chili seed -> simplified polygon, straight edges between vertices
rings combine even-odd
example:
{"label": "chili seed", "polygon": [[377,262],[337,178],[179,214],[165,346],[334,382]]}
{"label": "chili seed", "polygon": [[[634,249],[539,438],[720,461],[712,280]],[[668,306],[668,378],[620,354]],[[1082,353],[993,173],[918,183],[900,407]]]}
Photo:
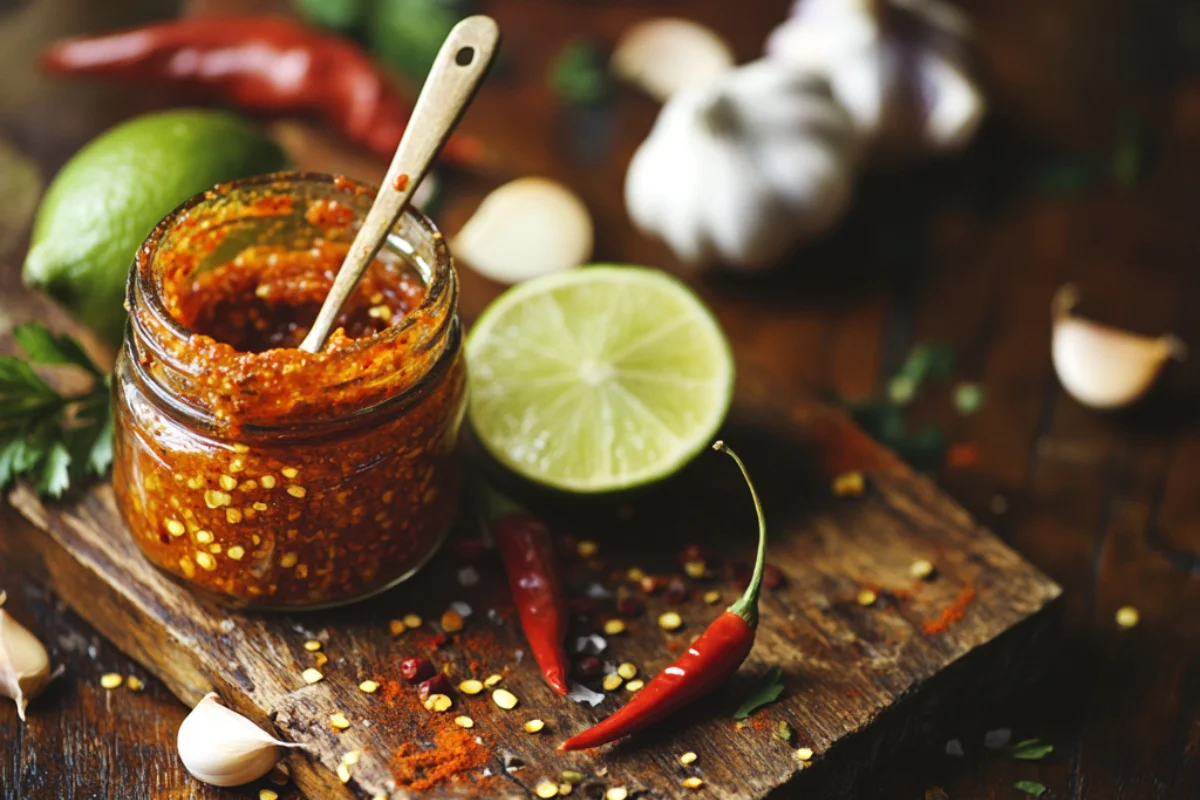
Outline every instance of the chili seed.
{"label": "chili seed", "polygon": [[686,788],[696,790],[701,788],[704,782],[701,778],[693,776],[687,778],[682,781],[682,785]]}
{"label": "chili seed", "polygon": [[464,626],[464,619],[461,614],[451,609],[444,612],[441,618],[441,624],[444,631],[448,633],[454,633],[462,630]]}
{"label": "chili seed", "polygon": [[260,476],[259,481],[262,487],[269,490],[274,488],[276,484],[276,478],[271,474]]}
{"label": "chili seed", "polygon": [[237,473],[244,471],[245,467],[244,459],[239,457],[231,460],[229,467],[230,472]]}
{"label": "chili seed", "polygon": [[243,512],[239,509],[230,507],[225,509],[226,518],[228,523],[235,524],[241,522],[244,516]]}
{"label": "chili seed", "polygon": [[672,631],[679,629],[683,625],[683,621],[679,614],[675,612],[665,612],[659,616],[658,621],[659,626],[665,630]]}
{"label": "chili seed", "polygon": [[223,474],[218,477],[218,484],[224,491],[229,492],[233,491],[237,485],[237,480],[231,476]]}
{"label": "chili seed", "polygon": [[578,543],[577,548],[578,555],[584,558],[590,558],[594,556],[598,553],[598,546],[595,541],[586,540]]}
{"label": "chili seed", "polygon": [[403,617],[403,624],[409,628],[416,628],[422,626],[422,619],[419,615],[410,613]]}
{"label": "chili seed", "polygon": [[392,636],[397,636],[406,632],[407,627],[403,621],[399,619],[394,619],[389,621],[389,631]]}
{"label": "chili seed", "polygon": [[195,533],[196,542],[200,544],[208,544],[214,541],[214,535],[209,530],[200,530]]}
{"label": "chili seed", "polygon": [[495,704],[505,710],[510,710],[518,704],[518,699],[510,692],[504,689],[498,689],[492,692],[492,698]]}
{"label": "chili seed", "polygon": [[645,576],[639,581],[639,585],[642,591],[648,594],[653,594],[662,588],[662,581],[658,578],[654,576]]}
{"label": "chili seed", "polygon": [[541,781],[535,788],[535,792],[539,798],[551,798],[558,796],[558,787],[555,783],[547,781]]}
{"label": "chili seed", "polygon": [[338,712],[330,715],[330,723],[335,729],[344,730],[350,727],[350,723],[343,713]]}
{"label": "chili seed", "polygon": [[632,567],[627,571],[626,576],[629,581],[639,583],[646,577],[644,571],[636,567]]}
{"label": "chili seed", "polygon": [[358,688],[363,692],[369,694],[375,693],[379,689],[379,684],[372,680],[366,680],[360,683]]}
{"label": "chili seed", "polygon": [[307,640],[304,645],[305,650],[310,652],[314,652],[318,651],[322,649],[322,643],[317,640]]}
{"label": "chili seed", "polygon": [[350,782],[351,776],[349,766],[344,763],[340,763],[336,769],[336,773],[340,781],[344,784]]}
{"label": "chili seed", "polygon": [[320,671],[314,668],[309,668],[303,671],[301,675],[305,682],[310,685],[317,683],[323,680],[324,676]]}
{"label": "chili seed", "polygon": [[239,561],[245,556],[245,549],[239,545],[235,545],[229,549],[227,554],[232,560]]}
{"label": "chili seed", "polygon": [[584,778],[584,774],[571,770],[564,770],[561,774],[562,780],[569,784],[577,784],[582,782]]}
{"label": "chili seed", "polygon": [[865,487],[865,481],[862,473],[857,471],[852,471],[836,476],[833,481],[832,489],[835,496],[840,497],[857,497],[863,494]]}
{"label": "chili seed", "polygon": [[704,577],[707,571],[706,563],[702,561],[689,561],[684,564],[684,570],[688,577],[695,579],[699,579]]}
{"label": "chili seed", "polygon": [[483,683],[474,679],[468,679],[459,683],[458,688],[459,690],[468,695],[478,695],[483,689]]}
{"label": "chili seed", "polygon": [[124,682],[124,677],[117,673],[107,673],[102,676],[100,680],[100,684],[103,688],[111,690],[120,687]]}
{"label": "chili seed", "polygon": [[232,496],[225,492],[213,490],[206,490],[204,494],[205,503],[208,508],[213,509],[230,505],[232,501]]}
{"label": "chili seed", "polygon": [[455,724],[462,728],[469,729],[474,727],[474,722],[472,718],[464,715],[465,716],[459,716],[455,718]]}
{"label": "chili seed", "polygon": [[605,622],[603,628],[606,635],[617,635],[625,631],[626,627],[624,622],[618,619],[613,619]]}
{"label": "chili seed", "polygon": [[627,800],[628,796],[628,791],[622,786],[609,787],[605,794],[605,800]]}
{"label": "chili seed", "polygon": [[292,568],[298,563],[298,554],[294,552],[289,552],[282,555],[280,562],[280,566],[284,568]]}
{"label": "chili seed", "polygon": [[255,511],[262,512],[266,511],[268,509],[268,505],[265,503],[260,501],[253,503],[252,507]]}
{"label": "chili seed", "polygon": [[911,563],[909,572],[911,577],[917,580],[924,580],[932,575],[934,571],[934,565],[928,560],[924,559],[920,559]]}
{"label": "chili seed", "polygon": [[604,677],[602,684],[603,688],[607,691],[613,691],[621,686],[623,680],[620,675],[615,674],[611,674]]}
{"label": "chili seed", "polygon": [[558,796],[567,796],[571,794],[573,789],[573,785],[569,783],[560,783],[558,787]]}
{"label": "chili seed", "polygon": [[283,476],[290,479],[295,478],[298,474],[298,469],[291,467],[283,467],[280,471]]}
{"label": "chili seed", "polygon": [[499,674],[493,674],[484,680],[484,686],[488,688],[494,687],[497,684],[502,680],[503,680],[503,676]]}
{"label": "chili seed", "polygon": [[449,695],[452,690],[449,680],[445,673],[439,672],[418,685],[418,695],[420,699],[424,700],[436,694],[444,694]]}
{"label": "chili seed", "polygon": [[602,664],[599,658],[595,656],[589,656],[580,660],[576,666],[576,672],[582,678],[586,679],[596,677],[602,670]]}
{"label": "chili seed", "polygon": [[259,790],[258,795],[259,800],[278,800],[278,794],[272,790],[263,788]]}
{"label": "chili seed", "polygon": [[645,685],[643,680],[637,679],[626,682],[625,689],[631,692],[636,692],[642,689]]}
{"label": "chili seed", "polygon": [[180,558],[178,563],[181,570],[187,578],[192,578],[195,574],[195,567],[190,558],[185,556]]}
{"label": "chili seed", "polygon": [[319,668],[325,665],[329,661],[328,656],[323,652],[319,651],[315,654],[314,661],[315,665]]}
{"label": "chili seed", "polygon": [[801,761],[807,762],[807,761],[811,760],[814,754],[812,749],[807,747],[797,748],[795,752],[796,757]]}
{"label": "chili seed", "polygon": [[1115,619],[1119,626],[1126,629],[1135,627],[1140,622],[1140,615],[1137,609],[1132,606],[1123,606],[1116,612]]}
{"label": "chili seed", "polygon": [[176,537],[181,536],[187,531],[184,525],[176,520],[169,520],[164,524],[171,535]]}
{"label": "chili seed", "polygon": [[428,710],[434,711],[439,713],[444,712],[452,706],[453,702],[451,698],[444,694],[432,694],[424,702],[424,707]]}
{"label": "chili seed", "polygon": [[680,763],[685,766],[689,765],[695,762],[698,757],[696,753],[690,751],[681,755],[679,759]]}
{"label": "chili seed", "polygon": [[145,687],[144,683],[138,678],[135,676],[131,675],[126,678],[125,684],[128,689],[135,692],[141,692]]}
{"label": "chili seed", "polygon": [[878,599],[876,592],[870,589],[863,589],[858,594],[856,599],[859,604],[863,606],[872,606]]}
{"label": "chili seed", "polygon": [[718,604],[721,599],[721,595],[719,591],[714,590],[704,593],[703,599],[706,604],[713,605]]}
{"label": "chili seed", "polygon": [[543,730],[545,725],[543,720],[534,718],[526,722],[524,727],[526,731],[531,734],[535,734]]}
{"label": "chili seed", "polygon": [[617,667],[617,674],[624,679],[629,680],[635,678],[638,672],[637,666],[630,662],[624,662]]}
{"label": "chili seed", "polygon": [[351,766],[356,765],[360,759],[362,751],[360,750],[354,750],[346,752],[343,756],[341,763]]}
{"label": "chili seed", "polygon": [[306,489],[301,486],[292,484],[286,490],[289,495],[298,498],[302,498],[306,496]]}
{"label": "chili seed", "polygon": [[198,552],[195,556],[195,560],[197,564],[207,571],[212,571],[216,569],[217,564],[215,559],[211,554],[204,552]]}

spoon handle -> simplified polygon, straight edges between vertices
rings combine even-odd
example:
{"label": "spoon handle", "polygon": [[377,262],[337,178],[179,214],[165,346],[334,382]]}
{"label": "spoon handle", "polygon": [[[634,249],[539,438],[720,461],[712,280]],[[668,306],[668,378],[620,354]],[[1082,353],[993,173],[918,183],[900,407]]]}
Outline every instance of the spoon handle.
{"label": "spoon handle", "polygon": [[465,18],[454,27],[443,44],[428,75],[379,192],[357,234],[311,329],[300,346],[301,350],[316,353],[323,348],[338,315],[363,274],[380,250],[386,238],[467,106],[492,60],[500,39],[498,26],[489,16],[478,15]]}

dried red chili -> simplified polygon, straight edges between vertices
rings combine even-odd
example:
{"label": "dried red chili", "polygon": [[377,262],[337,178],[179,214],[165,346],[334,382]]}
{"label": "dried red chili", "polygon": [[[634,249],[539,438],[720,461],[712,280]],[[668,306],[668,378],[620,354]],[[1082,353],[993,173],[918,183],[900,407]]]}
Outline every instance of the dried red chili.
{"label": "dried red chili", "polygon": [[711,691],[732,675],[743,662],[753,646],[758,618],[758,601],[764,567],[766,536],[765,520],[756,491],[740,458],[719,441],[713,447],[734,458],[749,487],[757,514],[759,530],[758,552],[753,577],[744,594],[707,628],[682,655],[635,694],[631,701],[602,722],[570,738],[559,746],[559,750],[579,750],[599,746],[649,726]]}
{"label": "dried red chili", "polygon": [[[230,103],[247,112],[269,115],[316,114],[351,140],[390,160],[412,112],[385,74],[353,42],[323,33],[282,17],[251,17],[203,18],[172,21],[109,34],[61,40],[50,45],[42,54],[41,66],[50,73],[88,75],[138,82],[154,82],[201,92],[209,98]],[[478,143],[456,133],[440,152],[444,160],[467,164],[478,159]]]}
{"label": "dried red chili", "polygon": [[563,643],[566,635],[568,617],[564,591],[558,571],[552,538],[547,527],[507,498],[491,490],[488,495],[491,521],[508,578],[514,601],[518,609],[525,634],[533,654],[548,684],[559,694],[566,694],[569,689],[566,681],[568,662]]}
{"label": "dried red chili", "polygon": [[430,695],[437,694],[451,695],[453,691],[453,687],[445,673],[439,672],[420,683],[417,689],[418,695],[422,701],[426,700]]}
{"label": "dried red chili", "polygon": [[431,677],[435,674],[435,670],[431,662],[427,659],[421,656],[417,656],[402,661],[400,665],[400,671],[402,676],[408,681],[412,683],[416,683],[424,681]]}

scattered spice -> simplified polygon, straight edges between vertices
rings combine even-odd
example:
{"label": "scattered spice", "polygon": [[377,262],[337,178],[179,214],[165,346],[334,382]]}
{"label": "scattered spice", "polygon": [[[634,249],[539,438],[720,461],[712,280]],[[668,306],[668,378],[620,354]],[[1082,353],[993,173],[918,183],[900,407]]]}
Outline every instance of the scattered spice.
{"label": "scattered spice", "polygon": [[968,606],[977,594],[973,587],[966,587],[942,613],[937,619],[925,623],[922,628],[923,633],[928,636],[936,635],[945,632],[955,623],[962,619]]}
{"label": "scattered spice", "polygon": [[104,688],[110,690],[115,689],[123,685],[125,679],[123,676],[117,673],[107,673],[102,676],[100,680],[100,685]]}
{"label": "scattered spice", "polygon": [[689,751],[680,756],[679,760],[682,765],[687,766],[695,762],[698,757],[696,753]]}
{"label": "scattered spice", "polygon": [[527,733],[534,734],[538,733],[544,729],[545,725],[543,720],[534,718],[526,722],[524,727]]}
{"label": "scattered spice", "polygon": [[[393,776],[399,788],[414,792],[427,792],[446,783],[461,781],[470,773],[481,773],[491,758],[489,751],[477,743],[470,732],[453,724],[446,724],[433,734],[432,747],[427,748],[416,742],[406,742],[394,751],[391,767]],[[473,776],[475,781],[473,788],[476,793],[484,795],[495,794],[486,790],[489,782],[487,777]]]}

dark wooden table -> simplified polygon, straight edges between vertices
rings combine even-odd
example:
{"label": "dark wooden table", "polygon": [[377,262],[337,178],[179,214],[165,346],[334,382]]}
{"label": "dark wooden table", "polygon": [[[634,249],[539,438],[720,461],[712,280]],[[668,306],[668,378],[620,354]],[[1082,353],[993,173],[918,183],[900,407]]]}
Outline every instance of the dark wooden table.
{"label": "dark wooden table", "polygon": [[[1200,349],[1200,270],[1200,15],[1194,5],[1156,0],[969,0],[979,25],[995,113],[970,151],[957,160],[875,172],[864,180],[855,210],[840,231],[773,275],[753,280],[707,279],[704,290],[721,296],[722,323],[738,334],[739,401],[762,401],[781,385],[806,395],[863,396],[877,390],[913,343],[936,338],[957,345],[956,380],[978,381],[987,394],[980,412],[962,417],[942,389],[924,393],[912,411],[914,422],[936,422],[957,442],[978,447],[978,461],[937,473],[952,495],[1066,588],[1066,626],[1051,678],[1004,710],[963,725],[964,759],[933,750],[887,768],[870,796],[965,798],[1015,798],[1014,780],[1040,780],[1053,798],[1192,798],[1200,796],[1200,394],[1198,361],[1178,369],[1157,399],[1135,413],[1112,416],[1089,411],[1062,393],[1049,361],[1049,298],[1067,280],[1078,283],[1089,309],[1104,320],[1153,334],[1170,328]],[[9,798],[232,797],[191,781],[176,760],[172,741],[185,709],[154,680],[142,694],[105,692],[98,684],[101,673],[145,674],[66,611],[37,579],[0,563],[0,586],[9,590],[9,608],[35,630],[69,671],[42,699],[30,725],[19,725],[12,704],[0,703],[0,797]],[[507,75],[482,95],[466,125],[486,136],[529,139],[527,162],[505,166],[512,176],[537,171],[568,179],[585,196],[599,223],[598,259],[616,253],[675,268],[661,247],[631,233],[619,200],[622,167],[654,115],[650,101],[622,92],[612,152],[601,163],[581,157],[566,134],[572,123],[545,88],[544,66],[570,36],[589,33],[609,42],[633,19],[651,14],[686,13],[723,29],[747,60],[787,3],[761,0],[732,14],[724,2],[495,0],[482,5],[501,19],[514,55]],[[152,0],[102,4],[77,0],[3,1],[0,7],[0,134],[50,174],[95,131],[164,101],[164,95],[56,84],[35,76],[32,55],[51,36],[110,27],[174,11]],[[0,328],[45,310],[18,289],[28,198],[11,171],[0,175]],[[981,747],[983,731],[1001,727],[1053,742],[1054,754],[1039,764],[1014,762]],[[454,231],[482,187],[467,188],[442,223]],[[1143,622],[1132,631],[1118,628],[1113,613],[1123,604],[1138,607]],[[0,537],[25,524],[6,507],[0,510]],[[463,310],[474,315],[470,287],[468,275]]]}

